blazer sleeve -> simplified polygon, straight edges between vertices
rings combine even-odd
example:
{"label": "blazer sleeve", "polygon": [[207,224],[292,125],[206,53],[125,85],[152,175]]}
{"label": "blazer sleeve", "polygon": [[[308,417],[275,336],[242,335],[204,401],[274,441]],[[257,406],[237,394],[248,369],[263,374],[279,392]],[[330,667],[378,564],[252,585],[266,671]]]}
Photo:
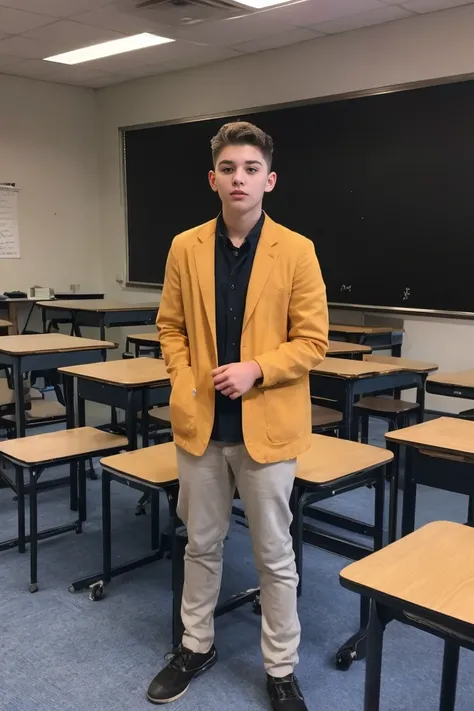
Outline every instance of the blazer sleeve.
{"label": "blazer sleeve", "polygon": [[179,370],[190,367],[189,343],[185,323],[185,318],[181,287],[180,271],[175,242],[174,241],[169,251],[166,264],[164,281],[161,299],[157,316],[157,325],[160,344],[172,386]]}
{"label": "blazer sleeve", "polygon": [[304,376],[324,359],[328,348],[328,331],[329,325],[326,289],[313,243],[306,238],[296,264],[290,298],[288,314],[288,340],[277,348],[255,357],[263,373],[263,379],[259,387],[265,388],[275,386]]}

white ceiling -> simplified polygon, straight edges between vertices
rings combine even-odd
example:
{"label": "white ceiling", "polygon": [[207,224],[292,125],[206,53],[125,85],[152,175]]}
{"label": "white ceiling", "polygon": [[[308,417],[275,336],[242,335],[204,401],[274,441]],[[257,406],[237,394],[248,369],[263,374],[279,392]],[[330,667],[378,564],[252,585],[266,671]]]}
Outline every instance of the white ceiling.
{"label": "white ceiling", "polygon": [[[474,0],[352,0],[302,0],[263,11],[236,10],[233,17],[217,15],[194,24],[183,25],[177,21],[176,13],[195,16],[189,6],[179,10],[170,4],[151,10],[133,9],[138,0],[0,0],[0,73],[34,78],[49,81],[98,88],[130,80],[134,78],[176,70],[226,59],[231,57],[300,42],[336,33],[463,5],[474,4]],[[41,61],[46,56],[141,32],[150,32],[177,39],[175,42],[74,66],[62,65]]]}

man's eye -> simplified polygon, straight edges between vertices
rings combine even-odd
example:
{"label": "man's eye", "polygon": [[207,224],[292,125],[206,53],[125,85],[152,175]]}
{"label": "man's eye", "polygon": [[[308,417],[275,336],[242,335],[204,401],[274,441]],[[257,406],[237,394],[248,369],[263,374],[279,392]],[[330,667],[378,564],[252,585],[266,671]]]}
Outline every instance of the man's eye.
{"label": "man's eye", "polygon": [[253,173],[257,172],[257,169],[253,167],[249,167],[251,168],[248,168],[248,172]]}

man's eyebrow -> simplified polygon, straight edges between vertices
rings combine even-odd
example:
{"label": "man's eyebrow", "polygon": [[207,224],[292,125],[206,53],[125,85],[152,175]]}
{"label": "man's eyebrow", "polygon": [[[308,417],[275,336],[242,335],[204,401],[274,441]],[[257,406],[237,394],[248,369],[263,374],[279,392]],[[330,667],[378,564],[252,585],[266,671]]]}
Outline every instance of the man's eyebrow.
{"label": "man's eyebrow", "polygon": [[[227,165],[231,166],[235,165],[235,162],[231,160],[226,159],[219,162],[219,165]],[[258,160],[248,160],[244,162],[247,165],[253,165],[255,164],[262,165],[262,162]]]}

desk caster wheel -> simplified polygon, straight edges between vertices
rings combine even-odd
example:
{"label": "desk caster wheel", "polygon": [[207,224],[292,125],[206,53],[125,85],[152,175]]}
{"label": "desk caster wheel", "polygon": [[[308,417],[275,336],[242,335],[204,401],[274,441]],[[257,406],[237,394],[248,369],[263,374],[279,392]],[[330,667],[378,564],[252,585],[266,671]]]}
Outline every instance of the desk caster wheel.
{"label": "desk caster wheel", "polygon": [[68,588],[68,592],[71,593],[71,594],[76,592],[76,590],[74,586],[75,585],[70,584]]}
{"label": "desk caster wheel", "polygon": [[252,604],[252,610],[254,614],[261,616],[262,612],[260,600],[260,596],[257,596],[254,600]]}
{"label": "desk caster wheel", "polygon": [[102,581],[100,581],[90,586],[89,600],[94,601],[98,601],[103,597],[104,593],[104,585]]}
{"label": "desk caster wheel", "polygon": [[38,591],[38,585],[37,583],[33,583],[29,585],[29,591],[30,593],[34,593]]}
{"label": "desk caster wheel", "polygon": [[348,649],[346,649],[337,653],[336,658],[336,668],[342,671],[348,671],[356,657],[355,652]]}

